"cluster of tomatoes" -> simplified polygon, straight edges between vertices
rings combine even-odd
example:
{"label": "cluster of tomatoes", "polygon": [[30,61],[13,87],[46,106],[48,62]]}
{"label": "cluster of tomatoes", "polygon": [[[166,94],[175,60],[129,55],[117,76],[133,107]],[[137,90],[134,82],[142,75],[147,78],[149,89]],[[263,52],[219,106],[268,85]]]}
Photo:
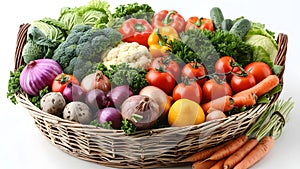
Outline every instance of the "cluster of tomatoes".
{"label": "cluster of tomatoes", "polygon": [[199,103],[207,102],[225,95],[230,95],[252,87],[267,76],[273,73],[271,69],[265,62],[254,62],[243,68],[236,63],[232,57],[228,56],[221,57],[215,64],[215,72],[208,74],[205,66],[200,63],[193,62],[180,65],[175,61],[169,58],[166,51],[169,51],[169,47],[162,42],[167,41],[171,41],[175,39],[179,39],[178,33],[192,29],[208,30],[213,32],[215,30],[213,22],[210,18],[206,18],[190,17],[187,21],[177,12],[173,10],[171,11],[163,10],[154,15],[152,24],[147,23],[147,21],[143,19],[136,19],[132,18],[125,21],[121,26],[119,31],[123,36],[123,41],[128,42],[136,42],[149,48],[151,55],[155,58],[150,67],[150,71],[147,73],[146,78],[150,85],[155,86],[161,89],[167,94],[172,96],[175,101],[182,98],[186,98]]}
{"label": "cluster of tomatoes", "polygon": [[194,101],[200,104],[226,95],[230,96],[234,94],[252,87],[272,73],[271,69],[265,62],[253,62],[245,66],[244,68],[238,65],[232,57],[228,56],[224,56],[218,59],[214,66],[215,68],[215,72],[210,74],[209,75],[204,65],[196,62],[191,62],[181,66],[175,61],[166,56],[165,56],[154,59],[146,76],[146,78],[149,84],[157,87],[163,90],[167,94],[172,96],[174,101],[184,98]]}

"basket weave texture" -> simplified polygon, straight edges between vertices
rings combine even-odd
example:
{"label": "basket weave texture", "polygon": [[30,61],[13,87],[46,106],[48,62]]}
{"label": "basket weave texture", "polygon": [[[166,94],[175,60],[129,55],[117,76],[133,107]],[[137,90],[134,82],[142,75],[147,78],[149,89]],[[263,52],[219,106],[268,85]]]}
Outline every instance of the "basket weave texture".
{"label": "basket weave texture", "polygon": [[[136,132],[135,134],[128,136],[121,130],[112,130],[100,128],[93,126],[80,124],[60,118],[42,111],[30,102],[26,93],[22,92],[17,94],[17,101],[27,110],[34,120],[35,124],[44,136],[48,138],[50,142],[63,151],[78,158],[108,166],[118,168],[151,168],[176,166],[183,164],[179,161],[195,152],[218,144],[225,141],[232,139],[244,133],[247,129],[258,117],[265,109],[278,99],[280,92],[272,97],[271,103],[267,104],[261,104],[252,109],[246,111],[226,118],[203,123],[199,125],[188,126],[184,127],[170,127]],[[19,66],[24,64],[21,54],[23,48],[26,42],[27,31],[30,24],[21,24],[18,32],[15,56],[15,71]],[[277,40],[278,44],[278,53],[274,64],[283,66],[283,71],[279,76],[281,84],[283,84],[283,76],[285,64],[288,40],[287,35],[280,33]]]}

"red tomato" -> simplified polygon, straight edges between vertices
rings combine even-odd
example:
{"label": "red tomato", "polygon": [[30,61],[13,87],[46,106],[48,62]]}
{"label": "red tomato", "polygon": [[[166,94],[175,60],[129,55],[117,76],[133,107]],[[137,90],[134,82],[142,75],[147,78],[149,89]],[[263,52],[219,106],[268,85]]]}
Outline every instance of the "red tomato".
{"label": "red tomato", "polygon": [[201,87],[204,84],[207,79],[207,78],[204,76],[208,74],[206,69],[202,64],[194,62],[187,63],[189,64],[184,65],[181,72],[183,77],[187,77],[191,79],[200,78],[202,79],[197,80],[197,82]]}
{"label": "red tomato", "polygon": [[240,70],[240,68],[238,67],[232,67],[231,63],[234,63],[235,61],[232,57],[228,56],[224,56],[217,60],[217,62],[215,64],[215,72],[218,74],[226,74],[226,79],[229,81],[231,79],[232,75],[230,72],[234,72],[234,73]]}
{"label": "red tomato", "polygon": [[171,94],[173,89],[174,88],[176,84],[176,80],[174,78],[171,74],[167,72],[163,72],[156,70],[151,70],[146,74],[146,78],[149,84],[150,85],[155,86],[161,89],[168,94]]}
{"label": "red tomato", "polygon": [[[241,75],[235,74],[237,75],[233,75],[233,77],[231,79],[231,86],[232,90],[236,93],[247,89],[254,86],[256,84],[255,77],[251,74]],[[237,72],[240,73],[242,72]]]}
{"label": "red tomato", "polygon": [[152,62],[150,66],[150,69],[157,69],[157,70],[161,69],[166,71],[172,75],[173,75],[176,80],[180,80],[180,67],[178,63],[170,58],[171,57],[166,56],[162,56],[162,57],[155,58]]}
{"label": "red tomato", "polygon": [[53,80],[52,85],[52,92],[60,92],[62,93],[64,89],[67,85],[67,84],[71,82],[73,84],[79,85],[79,81],[75,76],[68,74],[60,73],[62,74],[57,75],[55,79]]}
{"label": "red tomato", "polygon": [[250,74],[252,74],[255,78],[257,84],[259,82],[268,76],[272,74],[272,70],[271,69],[266,63],[262,62],[253,62],[245,66],[244,70]]}
{"label": "red tomato", "polygon": [[203,86],[202,88],[203,94],[203,100],[208,101],[221,97],[227,95],[231,96],[232,94],[232,90],[229,84],[225,81],[221,82],[223,83],[218,83],[215,79],[211,79],[207,81],[206,81]]}
{"label": "red tomato", "polygon": [[182,82],[175,86],[172,96],[174,100],[175,101],[183,98],[191,100],[196,102],[199,103],[202,101],[202,90],[200,86],[197,82],[191,82],[188,84],[186,84]]}

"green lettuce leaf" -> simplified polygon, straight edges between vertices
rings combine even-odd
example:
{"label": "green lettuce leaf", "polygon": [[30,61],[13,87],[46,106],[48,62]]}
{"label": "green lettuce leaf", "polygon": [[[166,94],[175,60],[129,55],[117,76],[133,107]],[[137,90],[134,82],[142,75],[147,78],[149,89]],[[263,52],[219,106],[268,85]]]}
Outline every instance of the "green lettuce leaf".
{"label": "green lettuce leaf", "polygon": [[260,61],[264,62],[268,64],[275,74],[279,74],[281,72],[282,68],[282,67],[278,65],[274,65],[274,62],[276,58],[278,51],[278,45],[276,40],[275,39],[275,33],[266,29],[264,24],[260,23],[251,22],[251,27],[244,38],[245,43],[250,44],[253,48],[253,61]]}
{"label": "green lettuce leaf", "polygon": [[45,18],[38,20],[33,21],[31,24],[31,26],[37,27],[40,31],[41,30],[46,37],[52,40],[61,42],[64,41],[68,31],[67,27],[64,26],[66,25],[57,20],[50,18],[45,17]]}
{"label": "green lettuce leaf", "polygon": [[83,24],[93,26],[100,28],[104,27],[111,19],[112,17],[111,13],[109,9],[110,6],[108,2],[99,0],[91,0],[91,1],[86,4],[88,5],[85,5],[78,7],[71,8],[69,7],[62,8],[58,20],[64,23],[68,29],[69,30],[70,30],[76,25]]}

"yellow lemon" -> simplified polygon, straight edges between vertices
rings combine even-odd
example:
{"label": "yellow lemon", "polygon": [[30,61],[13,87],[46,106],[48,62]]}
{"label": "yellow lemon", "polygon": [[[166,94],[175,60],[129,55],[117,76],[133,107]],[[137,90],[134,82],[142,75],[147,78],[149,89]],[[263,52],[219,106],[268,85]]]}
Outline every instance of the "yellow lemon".
{"label": "yellow lemon", "polygon": [[205,115],[203,110],[199,104],[191,100],[187,99],[179,99],[173,103],[169,110],[168,117],[168,121],[171,127],[172,126],[179,127],[181,126],[194,125],[202,123],[205,121]]}

